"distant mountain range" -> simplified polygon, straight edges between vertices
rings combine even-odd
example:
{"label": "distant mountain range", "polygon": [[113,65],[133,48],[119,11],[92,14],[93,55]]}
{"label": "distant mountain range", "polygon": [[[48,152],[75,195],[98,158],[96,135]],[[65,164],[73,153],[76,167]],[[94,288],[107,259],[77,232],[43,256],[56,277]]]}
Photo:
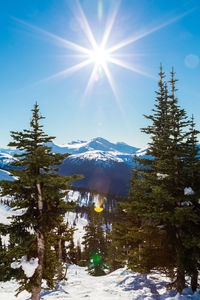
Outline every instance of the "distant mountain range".
{"label": "distant mountain range", "polygon": [[[88,141],[76,141],[63,145],[57,145],[53,143],[47,143],[48,146],[52,147],[52,152],[65,154],[66,153],[72,154],[64,160],[63,166],[61,165],[59,173],[62,175],[83,174],[85,178],[73,182],[74,187],[81,187],[99,192],[101,192],[119,195],[127,195],[129,182],[131,175],[131,169],[133,166],[133,159],[134,155],[141,156],[145,156],[145,149],[140,149],[129,145],[125,143],[112,143],[102,138],[98,137]],[[7,170],[11,162],[15,159],[13,156],[18,150],[0,148],[0,169]],[[5,179],[5,171],[0,171],[0,179]]]}
{"label": "distant mountain range", "polygon": [[48,146],[52,147],[52,151],[56,153],[62,153],[79,154],[84,153],[90,151],[104,151],[109,152],[107,151],[115,152],[119,152],[128,154],[132,154],[136,152],[140,148],[133,147],[127,144],[122,142],[120,143],[112,143],[100,137],[97,137],[88,142],[86,141],[73,141],[70,143],[62,145],[57,145],[53,143],[48,143]]}

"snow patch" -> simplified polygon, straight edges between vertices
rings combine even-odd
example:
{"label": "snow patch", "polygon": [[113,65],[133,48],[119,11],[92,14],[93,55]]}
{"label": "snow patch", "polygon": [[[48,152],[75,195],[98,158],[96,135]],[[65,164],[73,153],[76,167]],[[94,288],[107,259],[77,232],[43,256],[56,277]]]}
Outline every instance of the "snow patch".
{"label": "snow patch", "polygon": [[158,180],[159,179],[163,179],[167,177],[168,175],[167,174],[157,173]]}
{"label": "snow patch", "polygon": [[27,278],[28,278],[32,277],[35,272],[35,271],[38,266],[38,258],[32,258],[29,260],[28,261],[26,256],[23,256],[20,261],[15,261],[12,263],[11,264],[11,268],[16,269],[22,267],[23,271]]}
{"label": "snow patch", "polygon": [[185,187],[184,190],[184,195],[194,195],[194,192],[192,188],[190,187]]}
{"label": "snow patch", "polygon": [[[177,299],[186,300],[195,300],[200,299],[199,289],[193,295],[191,288],[184,289],[181,295],[174,290],[166,291],[166,286],[171,280],[159,272],[153,272],[150,274],[143,274],[131,272],[125,268],[119,269],[107,275],[96,277],[91,276],[87,273],[86,268],[73,265],[69,265],[67,272],[67,281],[64,280],[60,282],[56,289],[47,291],[46,289],[41,292],[41,299],[46,300],[63,300],[67,299],[72,300],[80,300],[82,299],[95,300],[151,300],[155,299],[162,300],[173,300]],[[15,292],[18,287],[17,281],[9,281],[7,282],[0,282],[0,299],[5,300],[19,300],[30,299],[30,295],[26,292],[21,293],[18,297],[14,296]]]}

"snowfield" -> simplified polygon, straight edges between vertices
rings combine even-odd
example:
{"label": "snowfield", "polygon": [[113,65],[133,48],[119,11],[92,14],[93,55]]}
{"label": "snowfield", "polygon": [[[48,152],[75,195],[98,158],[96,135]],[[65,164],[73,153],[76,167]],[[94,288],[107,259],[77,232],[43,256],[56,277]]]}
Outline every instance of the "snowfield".
{"label": "snowfield", "polygon": [[[173,290],[169,291],[166,291],[166,286],[170,281],[170,279],[163,275],[158,273],[144,274],[135,273],[127,271],[125,268],[117,270],[107,275],[98,277],[90,276],[87,272],[86,268],[73,265],[69,265],[67,272],[67,280],[60,282],[57,289],[48,291],[44,289],[41,294],[41,300],[65,300],[70,299],[77,300],[81,299],[96,300],[173,300],[188,300],[190,299],[195,300],[200,299],[200,290],[194,294],[190,288],[184,290],[182,294],[180,294]],[[0,282],[0,300],[30,300],[30,295],[26,292],[21,292],[17,298],[15,295],[19,284],[13,280],[8,282]],[[72,226],[75,219],[76,221],[76,228],[78,229],[75,233],[74,239],[76,244],[79,239],[81,243],[84,232],[84,227],[88,222],[86,216],[81,217],[72,212],[70,212],[65,215],[65,221],[69,222]],[[14,212],[5,205],[0,204],[0,223],[6,224],[10,224],[10,218]],[[27,262],[25,258],[22,259],[21,264],[25,273],[26,273],[29,278],[34,272],[37,262],[34,258]],[[3,244],[8,244],[8,236],[4,236],[2,239]],[[76,192],[71,194],[71,198],[77,198],[78,194]],[[19,214],[20,212],[15,212],[15,214]]]}
{"label": "snowfield", "polygon": [[[194,295],[190,289],[185,289],[182,294],[177,293],[173,290],[166,292],[166,286],[169,281],[166,277],[156,273],[147,275],[146,274],[132,273],[124,269],[119,269],[105,276],[95,277],[88,275],[88,274],[84,267],[80,267],[72,264],[68,269],[67,276],[67,281],[61,281],[57,289],[49,291],[43,290],[41,294],[41,300],[58,300],[56,299],[64,300],[70,299],[77,300],[81,299],[96,300],[141,300],[143,299],[148,300],[152,299],[167,300],[173,300],[200,299],[200,294],[196,292]],[[30,296],[27,292],[24,292],[15,297],[15,291],[19,285],[14,281],[4,283],[0,281],[0,300],[28,300]]]}

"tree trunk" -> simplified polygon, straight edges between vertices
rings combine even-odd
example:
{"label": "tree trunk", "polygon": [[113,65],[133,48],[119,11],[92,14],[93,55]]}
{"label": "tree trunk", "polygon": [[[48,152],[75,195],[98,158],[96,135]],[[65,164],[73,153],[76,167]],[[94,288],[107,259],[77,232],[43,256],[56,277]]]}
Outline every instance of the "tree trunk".
{"label": "tree trunk", "polygon": [[139,243],[139,258],[138,256],[139,262],[141,262],[143,258],[142,256],[142,252],[143,246],[142,248],[142,243]]}
{"label": "tree trunk", "polygon": [[180,294],[185,287],[185,273],[184,268],[183,268],[180,266],[178,266],[177,269],[176,287],[176,289]]}
{"label": "tree trunk", "polygon": [[37,233],[37,243],[38,257],[39,261],[38,262],[38,266],[35,272],[36,272],[37,276],[36,280],[36,284],[32,289],[32,291],[31,300],[38,300],[40,299],[40,295],[42,282],[43,268],[44,256],[45,248],[45,244],[44,235],[41,233]]}
{"label": "tree trunk", "polygon": [[[39,229],[36,234],[37,236],[37,243],[38,263],[38,267],[37,267],[35,272],[37,277],[36,278],[36,283],[32,290],[31,300],[39,300],[40,298],[41,287],[42,283],[43,272],[43,268],[45,249],[45,240],[44,235]],[[42,216],[43,212],[43,201],[41,187],[40,183],[38,183],[36,184],[37,190],[38,208],[40,216]]]}
{"label": "tree trunk", "polygon": [[61,237],[58,242],[58,256],[59,264],[60,264],[58,268],[58,279],[60,282],[63,278],[62,269],[62,242]]}
{"label": "tree trunk", "polygon": [[36,184],[37,190],[38,195],[37,193],[38,199],[38,207],[40,215],[42,215],[43,205],[43,201],[41,187],[40,183],[38,183]]}
{"label": "tree trunk", "polygon": [[195,269],[192,274],[191,277],[191,287],[193,292],[195,292],[197,288],[198,282],[198,271],[199,270]]}

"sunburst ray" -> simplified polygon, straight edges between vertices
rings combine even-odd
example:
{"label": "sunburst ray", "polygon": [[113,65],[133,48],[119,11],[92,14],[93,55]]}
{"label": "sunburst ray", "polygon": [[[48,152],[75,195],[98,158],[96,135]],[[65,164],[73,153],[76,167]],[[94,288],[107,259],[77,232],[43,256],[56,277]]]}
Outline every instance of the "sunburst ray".
{"label": "sunburst ray", "polygon": [[[75,57],[84,59],[83,61],[37,82],[38,83],[51,80],[51,79],[60,78],[68,75],[80,70],[93,62],[94,65],[85,90],[84,97],[86,97],[93,84],[98,73],[98,68],[102,66],[106,77],[115,96],[116,100],[120,107],[121,111],[123,111],[118,95],[115,83],[107,63],[111,63],[134,72],[143,76],[153,78],[152,76],[135,65],[132,65],[121,59],[128,56],[124,53],[119,53],[118,51],[123,48],[169,25],[182,18],[193,10],[188,11],[181,15],[175,17],[146,31],[123,40],[108,48],[106,46],[110,37],[116,18],[120,4],[120,0],[117,3],[108,21],[100,44],[98,44],[82,8],[80,4],[79,0],[76,0],[79,15],[78,18],[84,33],[89,41],[90,46],[89,49],[78,44],[65,39],[61,37],[22,20],[13,17],[14,20],[50,38],[54,41],[59,42],[64,47],[71,49],[77,53]],[[134,57],[139,54],[133,53]]]}
{"label": "sunburst ray", "polygon": [[55,41],[57,41],[62,44],[62,46],[69,48],[75,51],[84,53],[88,55],[90,54],[90,50],[77,44],[67,40],[57,35],[40,28],[41,27],[38,27],[22,20],[14,17],[11,18],[13,19],[19,23],[20,23],[30,28],[31,28],[36,31],[40,32],[40,33],[49,37]]}
{"label": "sunburst ray", "polygon": [[114,24],[119,8],[120,4],[120,1],[118,1],[118,2],[114,9],[110,19],[108,19],[108,23],[107,25],[102,39],[101,46],[103,49],[106,45],[108,40]]}
{"label": "sunburst ray", "polygon": [[78,9],[79,9],[80,17],[81,17],[80,20],[82,27],[82,28],[88,39],[91,45],[94,49],[97,48],[97,44],[93,34],[86,17],[83,11],[79,1],[78,0],[76,1],[77,5]]}
{"label": "sunburst ray", "polygon": [[59,72],[54,74],[39,81],[34,84],[37,84],[54,79],[61,77],[63,77],[67,75],[69,75],[77,71],[78,71],[87,66],[93,62],[91,59],[86,59],[88,60],[84,60],[84,61],[69,68],[67,68]]}
{"label": "sunburst ray", "polygon": [[124,40],[117,44],[109,48],[108,51],[110,53],[114,52],[139,40],[159,30],[160,30],[165,27],[173,23],[182,18],[186,15],[191,12],[191,11],[192,10],[188,11],[167,21],[166,22],[152,28],[142,33]]}
{"label": "sunburst ray", "polygon": [[99,66],[95,65],[90,76],[88,83],[85,90],[83,99],[85,99],[94,82],[98,67]]}
{"label": "sunburst ray", "polygon": [[109,59],[109,63],[110,62],[114,64],[129,70],[139,74],[140,75],[150,78],[154,79],[156,78],[146,72],[141,70],[138,68],[118,59],[112,57]]}
{"label": "sunburst ray", "polygon": [[105,64],[104,63],[103,68],[107,77],[109,83],[111,87],[116,100],[122,114],[125,116],[125,113],[121,104],[121,102],[118,96],[118,95],[115,83],[114,82],[112,75],[108,67],[107,68],[107,64]]}

